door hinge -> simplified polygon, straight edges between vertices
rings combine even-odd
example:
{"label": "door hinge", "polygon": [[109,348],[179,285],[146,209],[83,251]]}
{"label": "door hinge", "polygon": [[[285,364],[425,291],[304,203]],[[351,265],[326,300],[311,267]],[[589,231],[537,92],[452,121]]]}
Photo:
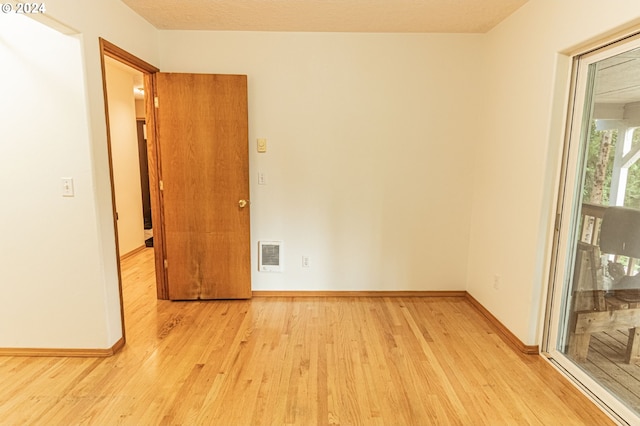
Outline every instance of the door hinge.
{"label": "door hinge", "polygon": [[159,101],[157,96],[155,97],[154,98],[154,104],[155,108],[159,108]]}
{"label": "door hinge", "polygon": [[164,268],[167,269],[168,267],[168,263],[167,259],[164,259]]}
{"label": "door hinge", "polygon": [[161,179],[159,182],[159,187],[160,191],[163,191],[164,189],[163,182]]}
{"label": "door hinge", "polygon": [[559,212],[556,216],[555,226],[555,230],[558,231],[560,230],[561,219],[561,215]]}

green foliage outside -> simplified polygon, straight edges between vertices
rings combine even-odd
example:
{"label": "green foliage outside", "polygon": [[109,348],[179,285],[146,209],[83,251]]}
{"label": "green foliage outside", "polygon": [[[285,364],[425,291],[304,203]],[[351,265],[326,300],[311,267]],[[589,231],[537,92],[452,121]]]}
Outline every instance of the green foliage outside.
{"label": "green foliage outside", "polygon": [[[583,201],[589,202],[594,183],[594,177],[596,165],[600,153],[602,136],[603,132],[596,129],[595,120],[592,120],[589,138],[585,178],[583,188]],[[629,167],[628,174],[627,185],[625,195],[624,206],[640,209],[640,161]],[[602,204],[605,205],[610,205],[609,200],[611,183],[611,179],[615,155],[616,145],[618,138],[617,131],[613,131],[611,152],[609,156],[605,179]],[[640,143],[640,131],[636,130],[633,137],[632,149]]]}

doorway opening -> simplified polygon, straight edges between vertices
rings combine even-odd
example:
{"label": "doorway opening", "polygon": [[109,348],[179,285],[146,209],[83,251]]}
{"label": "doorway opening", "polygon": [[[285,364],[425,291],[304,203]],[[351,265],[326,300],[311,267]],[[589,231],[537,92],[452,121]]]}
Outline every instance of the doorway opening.
{"label": "doorway opening", "polygon": [[144,94],[143,73],[108,56],[105,60],[105,77],[109,110],[109,119],[113,189],[116,207],[116,218],[118,225],[118,243],[120,258],[132,255],[146,247],[152,247],[153,229],[152,225],[146,140],[146,116],[144,104]]}
{"label": "doorway opening", "polygon": [[[153,237],[154,265],[157,299],[166,299],[164,292],[164,267],[163,224],[160,205],[159,176],[157,167],[159,154],[155,145],[155,123],[153,111],[154,76],[158,69],[101,38],[100,45],[107,130],[107,138],[112,194],[113,216],[116,244],[123,337],[125,336],[125,324],[123,298],[121,261],[123,256],[145,249],[149,243],[149,238]],[[145,197],[144,193],[147,187],[151,214],[152,236],[144,228],[150,223],[145,217]],[[120,233],[119,224],[121,218],[119,210],[125,203],[132,206],[124,206],[127,222],[127,234]],[[114,149],[118,151],[119,161],[118,167],[124,169],[117,172],[114,167]],[[114,136],[120,138],[119,131],[123,132],[123,143],[114,140]],[[140,157],[146,157],[146,177],[143,170],[145,159]],[[139,101],[136,110],[136,97],[144,102],[142,106]],[[144,119],[144,126],[139,123],[138,118]],[[114,78],[110,85],[108,73]],[[146,140],[146,149],[140,140]],[[121,244],[120,238],[128,240]],[[118,204],[118,198],[125,200]],[[121,190],[122,194],[116,195]]]}
{"label": "doorway opening", "polygon": [[[105,65],[110,57],[141,72],[144,80],[148,163],[157,295],[158,299],[185,300],[251,298],[251,260],[249,231],[248,124],[247,75],[164,73],[101,39],[103,76],[107,75]],[[109,99],[105,95],[105,109],[107,113],[108,143],[113,205],[119,210],[116,194],[116,181],[110,120]],[[118,246],[118,229],[119,211],[113,211]],[[105,93],[109,92],[105,78]],[[163,160],[162,152],[169,153]],[[129,98],[132,93],[125,88]],[[122,301],[122,281],[120,291]]]}
{"label": "doorway opening", "polygon": [[636,35],[579,56],[575,59],[572,103],[565,152],[559,202],[559,220],[550,295],[550,313],[545,346],[550,359],[578,381],[608,411],[623,422],[636,423],[640,420],[640,255],[640,37]]}

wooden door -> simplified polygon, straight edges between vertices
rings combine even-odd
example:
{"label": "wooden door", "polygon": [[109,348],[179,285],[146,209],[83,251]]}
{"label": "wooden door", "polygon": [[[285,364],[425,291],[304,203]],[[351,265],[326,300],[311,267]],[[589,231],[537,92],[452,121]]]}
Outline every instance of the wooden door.
{"label": "wooden door", "polygon": [[248,169],[248,135],[247,76],[169,73],[158,73],[156,77],[157,109],[157,141],[160,153],[160,166],[168,297],[175,300],[251,298],[250,261],[249,204],[243,202],[249,198]]}

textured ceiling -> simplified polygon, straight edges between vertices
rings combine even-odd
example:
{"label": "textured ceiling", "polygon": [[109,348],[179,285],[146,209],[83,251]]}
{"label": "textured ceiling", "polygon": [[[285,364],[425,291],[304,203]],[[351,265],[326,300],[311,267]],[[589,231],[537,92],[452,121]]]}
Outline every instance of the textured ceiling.
{"label": "textured ceiling", "polygon": [[158,29],[240,31],[350,32],[419,32],[442,33],[483,33],[488,31],[528,1],[526,0],[121,0]]}

